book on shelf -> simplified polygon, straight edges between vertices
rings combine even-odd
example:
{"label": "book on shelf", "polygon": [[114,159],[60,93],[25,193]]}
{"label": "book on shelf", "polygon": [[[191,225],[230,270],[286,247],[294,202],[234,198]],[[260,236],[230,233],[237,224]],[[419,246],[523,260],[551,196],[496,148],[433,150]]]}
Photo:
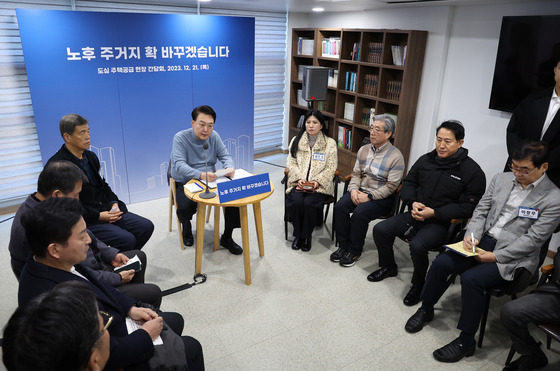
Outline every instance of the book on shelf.
{"label": "book on shelf", "polygon": [[356,72],[347,71],[346,74],[345,90],[356,92],[356,88],[357,76]]}
{"label": "book on shelf", "polygon": [[327,85],[330,87],[337,88],[338,74],[338,70],[336,69],[329,69],[328,76],[328,80]]}
{"label": "book on shelf", "polygon": [[382,56],[383,44],[379,42],[370,42],[368,45],[368,56],[367,61],[371,63],[375,63],[380,64],[382,63]]}
{"label": "book on shelf", "polygon": [[307,106],[307,101],[304,99],[303,98],[302,89],[298,89],[297,92],[297,104],[301,106]]}
{"label": "book on shelf", "polygon": [[361,124],[365,126],[369,126],[373,123],[373,119],[375,115],[375,108],[371,108],[365,107],[362,110]]}
{"label": "book on shelf", "polygon": [[314,44],[314,40],[312,39],[307,38],[303,37],[298,37],[297,54],[300,55],[313,55]]}
{"label": "book on shelf", "polygon": [[352,61],[357,61],[359,60],[360,48],[360,42],[357,42],[353,44],[353,46],[352,51],[350,56]]}
{"label": "book on shelf", "polygon": [[345,102],[344,109],[344,119],[351,121],[353,121],[354,113],[354,103],[349,102]]}
{"label": "book on shelf", "polygon": [[397,80],[391,80],[387,82],[387,99],[395,100],[399,100],[402,86],[402,82]]}
{"label": "book on shelf", "polygon": [[351,143],[351,138],[352,134],[351,127],[350,127],[342,125],[338,127],[338,134],[337,143],[338,147],[346,149],[350,149]]}
{"label": "book on shelf", "polygon": [[327,98],[326,101],[318,101],[317,104],[317,109],[321,111],[334,113],[334,105],[335,95],[333,94],[327,94]]}
{"label": "book on shelf", "polygon": [[322,56],[325,57],[338,58],[340,55],[340,48],[341,42],[340,37],[331,37],[327,38],[323,38],[322,41]]}
{"label": "book on shelf", "polygon": [[391,48],[392,54],[393,64],[397,66],[404,66],[404,56],[405,54],[406,46],[392,45]]}
{"label": "book on shelf", "polygon": [[364,79],[364,93],[370,95],[377,95],[378,78],[378,74],[365,74]]}

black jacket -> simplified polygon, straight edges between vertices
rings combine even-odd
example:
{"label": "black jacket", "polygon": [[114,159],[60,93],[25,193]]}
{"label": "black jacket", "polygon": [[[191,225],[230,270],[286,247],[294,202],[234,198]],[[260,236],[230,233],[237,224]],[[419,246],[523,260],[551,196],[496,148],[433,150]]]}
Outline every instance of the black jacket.
{"label": "black jacket", "polygon": [[410,209],[413,202],[420,202],[435,210],[435,220],[448,223],[450,219],[456,218],[465,219],[471,216],[478,202],[484,193],[486,184],[484,173],[478,164],[468,156],[468,149],[460,148],[455,154],[445,159],[438,158],[436,149],[420,157],[412,167],[402,183],[401,198]]}
{"label": "black jacket", "polygon": [[[99,175],[100,167],[100,163],[98,158],[94,152],[87,150],[83,153],[95,172],[96,179],[92,180],[99,185],[95,187],[91,182],[82,184],[82,190],[79,195],[81,203],[84,209],[83,216],[87,224],[93,224],[100,223],[99,216],[100,212],[105,211],[109,211],[113,202],[118,202],[119,208],[123,213],[127,211],[126,205],[118,199],[117,195],[112,190],[105,180]],[[64,160],[72,162],[76,165],[87,175],[87,173],[83,166],[82,161],[72,154],[63,143],[61,148],[48,160],[47,164],[51,162]]]}

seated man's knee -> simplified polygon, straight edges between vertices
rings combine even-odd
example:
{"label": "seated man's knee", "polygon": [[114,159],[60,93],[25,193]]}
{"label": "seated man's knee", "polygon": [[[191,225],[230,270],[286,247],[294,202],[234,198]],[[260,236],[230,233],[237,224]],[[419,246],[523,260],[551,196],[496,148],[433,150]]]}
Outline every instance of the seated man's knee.
{"label": "seated man's knee", "polygon": [[429,250],[425,244],[420,240],[417,238],[413,238],[410,242],[409,244],[410,252],[412,256],[427,256],[429,252]]}

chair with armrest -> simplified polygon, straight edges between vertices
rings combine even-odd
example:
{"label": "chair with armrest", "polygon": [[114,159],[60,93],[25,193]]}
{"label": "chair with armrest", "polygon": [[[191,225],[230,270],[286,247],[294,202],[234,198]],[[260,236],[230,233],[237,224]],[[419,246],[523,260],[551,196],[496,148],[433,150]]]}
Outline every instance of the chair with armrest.
{"label": "chair with armrest", "polygon": [[[340,181],[339,178],[339,173],[337,169],[333,178],[334,192],[333,196],[330,196],[326,198],[323,204],[326,208],[325,212],[324,217],[320,218],[322,224],[326,223],[330,207],[331,204],[335,205],[338,199],[338,185]],[[286,208],[286,204],[284,201],[284,217],[285,235],[285,239],[288,240],[288,223],[291,222]],[[284,171],[284,176],[281,182],[284,186],[284,197],[286,197],[286,193],[288,186],[288,178],[289,172],[286,167]],[[331,240],[334,240],[334,214],[333,219],[331,223]]]}
{"label": "chair with armrest", "polygon": [[[532,284],[534,275],[538,275],[538,272],[531,272],[524,268],[520,268],[515,271],[514,278],[513,280],[497,287],[485,289],[485,293],[486,297],[485,302],[485,306],[481,320],[479,333],[478,348],[482,347],[490,302],[492,296],[497,297],[501,297],[505,295],[509,295],[513,301],[517,298],[517,294],[525,290]],[[541,246],[539,267],[541,267],[546,256],[551,238],[550,238]]]}

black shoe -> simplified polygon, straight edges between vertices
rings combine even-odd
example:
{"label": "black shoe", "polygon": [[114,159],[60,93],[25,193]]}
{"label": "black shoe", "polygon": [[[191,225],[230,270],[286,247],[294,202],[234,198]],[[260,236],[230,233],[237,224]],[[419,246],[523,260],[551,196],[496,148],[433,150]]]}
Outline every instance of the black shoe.
{"label": "black shoe", "polygon": [[311,244],[312,238],[310,237],[303,239],[303,245],[302,243],[301,250],[305,252],[306,252],[310,251],[311,247]]}
{"label": "black shoe", "polygon": [[460,343],[459,338],[457,338],[450,343],[443,347],[434,351],[433,355],[435,359],[441,362],[451,363],[456,362],[462,359],[462,358],[471,356],[475,353],[476,343],[467,346]]}
{"label": "black shoe", "polygon": [[231,253],[235,255],[239,255],[243,253],[243,249],[231,238],[225,240],[222,235],[222,237],[220,240],[220,245],[223,247],[227,248],[230,252]]}
{"label": "black shoe", "polygon": [[403,300],[403,303],[408,306],[413,306],[419,303],[420,301],[420,297],[422,290],[422,286],[415,284],[413,284]]}
{"label": "black shoe", "polygon": [[544,368],[548,364],[548,360],[546,356],[540,347],[540,342],[539,347],[535,353],[528,355],[521,355],[518,359],[511,363],[502,370],[504,371],[527,371]]}
{"label": "black shoe", "polygon": [[342,257],[347,251],[348,250],[339,247],[337,250],[330,255],[330,260],[333,262],[339,262]]}
{"label": "black shoe", "polygon": [[352,267],[355,263],[355,262],[360,260],[362,256],[361,257],[361,253],[355,253],[350,251],[346,251],[344,255],[340,258],[339,264],[344,267]]}
{"label": "black shoe", "polygon": [[393,267],[385,266],[373,272],[369,275],[367,277],[368,281],[373,282],[378,282],[383,280],[388,277],[393,277],[397,276],[398,272],[398,268],[395,266]]}
{"label": "black shoe", "polygon": [[291,246],[293,250],[299,250],[301,247],[301,241],[298,237],[294,237],[294,239]]}
{"label": "black shoe", "polygon": [[433,320],[434,314],[433,310],[429,312],[425,311],[423,308],[419,308],[415,314],[409,318],[405,326],[405,330],[410,333],[415,333],[421,331],[425,324]]}
{"label": "black shoe", "polygon": [[194,242],[194,238],[191,230],[185,230],[184,228],[183,233],[183,241],[184,245],[189,246],[193,246]]}

